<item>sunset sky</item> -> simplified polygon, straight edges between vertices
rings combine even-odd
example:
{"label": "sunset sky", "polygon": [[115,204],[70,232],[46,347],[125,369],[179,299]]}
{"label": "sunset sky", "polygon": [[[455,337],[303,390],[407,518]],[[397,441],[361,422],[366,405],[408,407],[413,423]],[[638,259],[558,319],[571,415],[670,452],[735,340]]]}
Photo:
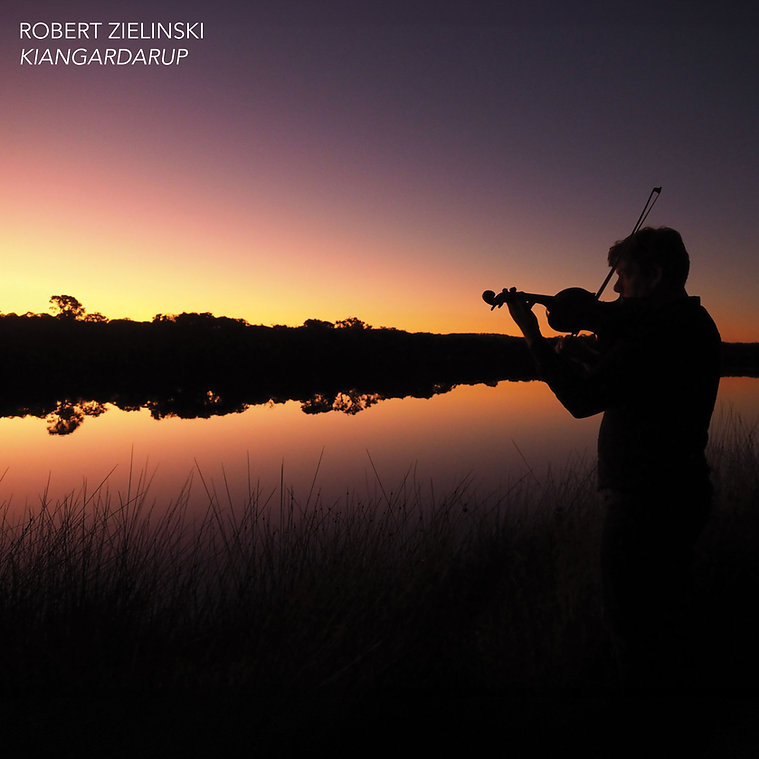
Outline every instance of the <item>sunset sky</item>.
{"label": "sunset sky", "polygon": [[[46,312],[51,294],[69,294],[110,318],[150,319],[157,313],[208,311],[257,323],[298,325],[309,317],[334,320],[354,315],[371,324],[427,332],[515,332],[504,313],[491,313],[479,294],[509,286],[547,294],[572,285],[596,290],[605,276],[609,244],[629,233],[653,185],[664,187],[648,223],[679,228],[693,259],[689,293],[701,295],[727,340],[759,340],[759,27],[740,3],[625,3],[621,12],[611,2],[443,2],[407,3],[261,2],[44,2],[9,0],[2,5],[0,151],[3,181],[0,186],[1,312]],[[20,40],[20,22],[202,21],[203,40]],[[177,66],[21,65],[21,48],[187,47],[190,55]]]}

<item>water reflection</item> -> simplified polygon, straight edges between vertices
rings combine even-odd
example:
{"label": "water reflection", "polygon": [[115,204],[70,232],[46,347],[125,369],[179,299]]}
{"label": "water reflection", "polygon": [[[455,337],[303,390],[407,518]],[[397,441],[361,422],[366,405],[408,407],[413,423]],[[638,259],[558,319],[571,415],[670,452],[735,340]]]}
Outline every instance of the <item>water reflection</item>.
{"label": "water reflection", "polygon": [[72,402],[65,400],[57,403],[54,411],[47,416],[47,429],[50,435],[67,435],[75,431],[84,421],[85,416],[99,416],[107,410],[103,404],[93,401]]}
{"label": "water reflection", "polygon": [[[54,401],[18,402],[6,401],[2,416],[11,417],[35,417],[46,421],[48,433],[52,435],[69,435],[81,427],[87,417],[98,417],[111,408],[125,411],[148,410],[152,418],[158,420],[176,417],[183,419],[207,419],[211,417],[244,412],[256,405],[269,405],[286,402],[293,399],[270,398],[254,403],[242,401],[237,393],[220,393],[213,390],[181,389],[146,399],[125,401],[122,397],[116,397],[106,402],[68,398]],[[299,402],[304,414],[318,414],[336,411],[352,416],[385,400],[404,397],[427,398],[453,390],[453,384],[434,383],[427,386],[418,386],[399,389],[396,393],[364,392],[352,388],[315,392]],[[495,386],[496,382],[484,384]]]}
{"label": "water reflection", "polygon": [[[372,494],[380,484],[391,490],[406,476],[444,492],[469,475],[484,487],[496,488],[515,471],[518,477],[527,471],[526,461],[537,472],[545,461],[564,461],[569,450],[592,454],[597,420],[578,423],[556,405],[548,389],[540,382],[502,383],[496,386],[464,385],[424,398],[383,398],[378,394],[325,394],[321,398],[250,406],[240,413],[210,414],[189,419],[170,412],[166,405],[125,411],[110,403],[101,404],[107,412],[88,416],[81,404],[55,406],[55,423],[62,429],[83,418],[74,435],[47,435],[39,415],[0,420],[2,451],[0,470],[8,468],[0,496],[33,503],[45,488],[53,495],[80,488],[86,480],[90,489],[116,467],[109,479],[110,488],[126,488],[130,468],[154,473],[152,491],[158,500],[175,497],[182,483],[202,473],[207,482],[226,479],[232,488],[246,489],[249,482],[270,493],[283,483],[299,497],[309,492],[318,469],[315,487],[323,499],[337,498],[350,489]],[[340,408],[343,413],[306,413],[314,402],[319,411]]]}
{"label": "water reflection", "polygon": [[[187,419],[178,415],[186,406],[152,405],[119,407],[107,402],[61,402],[39,413],[0,420],[0,502],[10,501],[15,509],[36,505],[45,490],[51,500],[85,488],[89,493],[104,480],[112,492],[125,492],[140,471],[151,481],[151,502],[167,503],[175,499],[183,484],[191,478],[199,509],[208,499],[198,479],[201,473],[209,488],[216,488],[222,499],[241,497],[251,487],[277,500],[283,484],[303,504],[309,495],[333,501],[351,491],[370,496],[379,492],[380,483],[388,492],[412,481],[437,494],[445,493],[467,477],[478,491],[494,493],[521,477],[545,478],[548,471],[576,465],[592,468],[600,416],[576,421],[560,406],[543,382],[503,382],[496,385],[462,385],[426,398],[387,398],[380,394],[327,393],[301,400],[251,405],[232,414],[211,395],[205,400],[205,416]],[[715,420],[730,407],[751,421],[759,418],[759,379],[723,377]],[[337,409],[343,413],[320,413]]]}
{"label": "water reflection", "polygon": [[376,393],[360,393],[354,390],[347,390],[328,395],[316,394],[310,399],[302,403],[301,407],[304,413],[311,414],[323,413],[334,411],[354,415],[378,403],[384,397]]}

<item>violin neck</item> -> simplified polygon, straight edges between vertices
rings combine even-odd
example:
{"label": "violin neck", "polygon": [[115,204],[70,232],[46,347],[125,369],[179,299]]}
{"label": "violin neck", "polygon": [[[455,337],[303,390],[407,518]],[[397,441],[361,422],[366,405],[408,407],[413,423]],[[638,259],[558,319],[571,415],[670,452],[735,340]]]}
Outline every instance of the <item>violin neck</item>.
{"label": "violin neck", "polygon": [[[493,291],[489,290],[485,291],[482,296],[484,301],[489,304],[491,308],[499,307],[508,302],[510,292],[505,287],[501,292],[497,294]],[[546,306],[550,306],[554,300],[555,296],[537,294],[520,292],[519,294],[532,301]]]}
{"label": "violin neck", "polygon": [[556,296],[550,295],[538,294],[530,293],[522,293],[525,297],[537,303],[541,304],[545,306],[550,306],[553,302]]}

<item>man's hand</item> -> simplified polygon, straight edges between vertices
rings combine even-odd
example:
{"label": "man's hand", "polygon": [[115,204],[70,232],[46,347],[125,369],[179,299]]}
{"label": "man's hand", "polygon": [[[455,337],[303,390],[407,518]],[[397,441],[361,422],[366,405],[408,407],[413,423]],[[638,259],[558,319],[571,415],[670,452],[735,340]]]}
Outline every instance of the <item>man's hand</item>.
{"label": "man's hand", "polygon": [[591,371],[593,367],[597,365],[600,359],[600,353],[595,344],[587,338],[582,338],[565,336],[558,338],[554,344],[554,349],[557,354],[563,358],[581,368],[586,372]]}
{"label": "man's hand", "polygon": [[514,288],[510,288],[505,299],[510,315],[523,334],[528,345],[532,345],[534,342],[542,337],[537,319],[535,315],[531,310],[534,303],[527,298],[524,293],[519,292]]}

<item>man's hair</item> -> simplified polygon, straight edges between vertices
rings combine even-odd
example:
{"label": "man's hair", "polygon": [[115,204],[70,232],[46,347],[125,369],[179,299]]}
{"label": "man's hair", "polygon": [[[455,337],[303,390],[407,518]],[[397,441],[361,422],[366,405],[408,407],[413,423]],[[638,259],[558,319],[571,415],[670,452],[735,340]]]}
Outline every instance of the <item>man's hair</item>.
{"label": "man's hair", "polygon": [[646,227],[614,244],[609,251],[608,259],[610,266],[616,266],[623,259],[636,263],[644,277],[651,278],[655,275],[657,268],[661,270],[663,281],[666,287],[675,288],[684,287],[689,273],[689,256],[679,232],[671,228],[665,227],[654,228]]}

